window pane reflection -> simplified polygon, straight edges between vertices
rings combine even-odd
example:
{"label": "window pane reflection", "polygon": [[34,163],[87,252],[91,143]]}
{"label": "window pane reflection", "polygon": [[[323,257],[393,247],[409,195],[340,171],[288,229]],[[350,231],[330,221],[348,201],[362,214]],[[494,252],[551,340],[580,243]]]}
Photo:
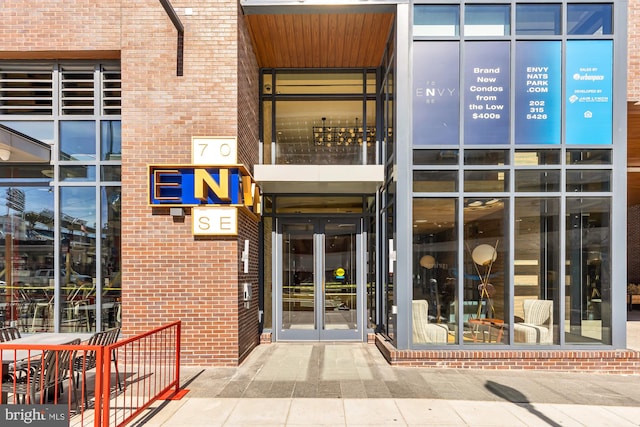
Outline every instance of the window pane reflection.
{"label": "window pane reflection", "polygon": [[0,204],[5,210],[0,217],[0,297],[4,304],[0,310],[0,326],[17,326],[22,332],[53,331],[53,304],[55,269],[53,253],[54,253],[54,194],[48,186],[31,187],[27,186],[0,187]]}
{"label": "window pane reflection", "polygon": [[83,330],[87,331],[92,329],[92,310],[95,310],[96,278],[96,200],[94,187],[61,187],[60,192],[60,233],[62,240],[60,250],[61,269],[60,273],[60,317],[61,321],[60,328],[63,332]]}
{"label": "window pane reflection", "polygon": [[510,7],[507,5],[467,5],[465,9],[465,17],[464,32],[466,36],[501,36],[510,34]]}
{"label": "window pane reflection", "polygon": [[119,187],[109,187],[101,189],[101,250],[102,254],[101,269],[103,283],[102,288],[101,309],[99,313],[93,313],[101,316],[101,325],[103,330],[121,326],[121,230],[120,226],[121,216],[121,191]]}
{"label": "window pane reflection", "polygon": [[413,287],[412,319],[413,343],[417,345],[450,344],[456,343],[457,318],[456,314],[457,264],[457,250],[456,199],[414,199],[413,208]]}
{"label": "window pane reflection", "polygon": [[60,181],[95,181],[96,177],[96,166],[75,165],[73,166],[60,166]]}
{"label": "window pane reflection", "polygon": [[370,109],[363,121],[363,101],[315,101],[311,103],[307,101],[276,101],[276,164],[362,164],[364,149],[374,154],[376,135],[374,103],[366,103]]}
{"label": "window pane reflection", "polygon": [[560,191],[560,171],[556,170],[545,170],[541,171],[533,170],[517,170],[515,173],[515,183],[516,191],[527,192],[556,192]]}
{"label": "window pane reflection", "polygon": [[559,199],[517,198],[515,202],[514,269],[514,342],[518,344],[558,344],[557,330],[559,307],[559,270],[560,266],[559,237]]}
{"label": "window pane reflection", "polygon": [[103,121],[101,124],[101,156],[102,160],[121,160],[121,121]]}
{"label": "window pane reflection", "polygon": [[567,170],[567,192],[606,192],[611,191],[611,170]]}
{"label": "window pane reflection", "polygon": [[413,192],[452,192],[457,191],[457,184],[458,172],[456,171],[438,170],[440,171],[414,171],[413,178]]}
{"label": "window pane reflection", "polygon": [[611,200],[607,198],[572,198],[567,200],[566,249],[566,269],[565,342],[576,344],[611,344],[611,320],[610,305],[611,283],[610,244]]}
{"label": "window pane reflection", "polygon": [[520,4],[516,6],[516,34],[521,35],[556,35],[561,34],[561,4]]}
{"label": "window pane reflection", "polygon": [[569,35],[593,35],[612,34],[612,4],[567,4],[567,31]]}
{"label": "window pane reflection", "polygon": [[459,33],[459,5],[416,5],[414,8],[414,24],[413,28],[414,36],[457,36]]}
{"label": "window pane reflection", "polygon": [[474,344],[481,343],[501,344],[506,342],[508,334],[505,328],[505,315],[509,302],[508,287],[505,279],[509,276],[508,251],[508,237],[504,234],[507,227],[508,206],[506,199],[468,199],[464,200],[464,231],[465,249],[463,277],[464,277],[463,311],[462,316],[464,324],[464,343]]}
{"label": "window pane reflection", "polygon": [[94,121],[62,121],[60,124],[60,132],[59,136],[60,142],[60,147],[59,160],[91,161],[96,159],[96,125]]}
{"label": "window pane reflection", "polygon": [[508,171],[492,170],[484,170],[480,171],[464,171],[464,190],[468,192],[504,192],[508,190]]}

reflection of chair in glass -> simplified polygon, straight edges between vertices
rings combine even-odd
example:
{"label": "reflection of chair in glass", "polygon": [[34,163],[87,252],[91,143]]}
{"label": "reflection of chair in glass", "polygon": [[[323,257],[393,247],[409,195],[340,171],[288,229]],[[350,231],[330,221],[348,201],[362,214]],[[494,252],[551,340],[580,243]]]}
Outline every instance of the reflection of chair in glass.
{"label": "reflection of chair in glass", "polygon": [[429,323],[428,318],[428,314],[429,306],[427,300],[412,300],[412,307],[413,339],[413,343],[447,343],[449,331],[448,326],[444,324]]}
{"label": "reflection of chair in glass", "polygon": [[33,317],[31,325],[30,332],[34,333],[39,331],[36,329],[39,325],[41,331],[46,331],[49,329],[50,323],[53,317],[53,297],[50,301],[33,302]]}
{"label": "reflection of chair in glass", "polygon": [[60,326],[73,331],[78,331],[82,330],[89,331],[91,326],[89,316],[89,301],[85,300],[78,300],[74,301],[67,301],[65,317],[62,321]]}
{"label": "reflection of chair in glass", "polygon": [[524,317],[524,323],[514,323],[514,338],[515,342],[526,343],[553,344],[553,301],[549,300],[539,300],[527,299],[523,301]]}

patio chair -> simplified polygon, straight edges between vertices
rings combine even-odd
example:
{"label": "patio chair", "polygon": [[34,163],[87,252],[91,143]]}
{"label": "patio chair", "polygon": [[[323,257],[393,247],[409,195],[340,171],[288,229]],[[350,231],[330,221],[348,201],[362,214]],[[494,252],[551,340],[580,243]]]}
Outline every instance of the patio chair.
{"label": "patio chair", "polygon": [[413,343],[447,343],[448,341],[449,330],[446,324],[429,323],[428,314],[429,306],[427,300],[412,300],[412,307],[413,333]]}
{"label": "patio chair", "polygon": [[17,327],[5,327],[0,329],[0,342],[5,342],[20,338],[21,336],[19,331]]}
{"label": "patio chair", "polygon": [[[81,353],[76,356],[73,362],[73,366],[76,376],[76,388],[80,385],[79,377],[82,373],[82,384],[84,384],[84,390],[85,406],[88,402],[88,398],[86,382],[86,372],[96,368],[97,362],[96,352],[92,350]],[[120,333],[120,327],[94,333],[87,342],[87,345],[107,346],[116,343]],[[115,351],[112,353],[110,362],[113,362],[118,386],[120,391],[122,390]]]}
{"label": "patio chair", "polygon": [[[69,374],[70,363],[75,356],[76,349],[63,350],[46,350],[36,363],[24,364],[22,369],[15,371],[14,375],[2,381],[2,393],[14,393],[18,403],[29,404],[45,403],[50,399],[55,400],[59,393],[64,393],[64,381],[70,378],[72,383],[70,390],[73,389],[77,410],[77,398],[73,375]],[[80,338],[67,343],[71,345],[80,345]],[[35,399],[39,393],[40,400]]]}
{"label": "patio chair", "polygon": [[524,317],[524,322],[520,323],[514,323],[514,341],[520,343],[528,343],[549,344],[553,344],[553,301],[549,300],[543,300],[527,299],[523,301]]}

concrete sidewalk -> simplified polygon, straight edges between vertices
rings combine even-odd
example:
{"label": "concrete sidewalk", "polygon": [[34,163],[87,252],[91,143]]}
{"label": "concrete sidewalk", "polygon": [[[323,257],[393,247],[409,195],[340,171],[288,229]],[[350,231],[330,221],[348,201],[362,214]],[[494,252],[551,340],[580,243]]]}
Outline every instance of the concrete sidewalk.
{"label": "concrete sidewalk", "polygon": [[[363,343],[275,343],[257,347],[239,368],[183,368],[181,374],[184,387],[190,391],[182,400],[159,402],[133,425],[146,426],[382,426],[640,426],[640,375],[602,375],[590,373],[558,373],[535,371],[500,371],[391,367],[375,346]],[[640,350],[640,321],[629,321],[628,349]],[[629,312],[629,319],[640,318],[639,312]]]}
{"label": "concrete sidewalk", "polygon": [[272,399],[265,398],[251,399],[221,399],[189,398],[181,402],[172,402],[146,422],[132,425],[209,427],[216,426],[360,426],[503,426],[507,427],[526,426],[637,426],[640,418],[640,407],[592,406],[564,404],[541,404],[455,400],[415,399]]}

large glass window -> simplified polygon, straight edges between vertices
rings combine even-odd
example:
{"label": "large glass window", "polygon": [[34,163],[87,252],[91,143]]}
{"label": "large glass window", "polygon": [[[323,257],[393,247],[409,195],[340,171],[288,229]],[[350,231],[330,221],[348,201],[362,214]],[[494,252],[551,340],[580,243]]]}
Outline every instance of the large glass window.
{"label": "large glass window", "polygon": [[[366,241],[367,248],[366,281],[366,296],[367,318],[367,327],[376,331],[378,324],[378,319],[377,312],[379,307],[378,300],[379,292],[377,288],[377,268],[378,262],[376,254],[378,235],[376,225],[376,221],[372,220],[366,221],[367,243]],[[376,199],[372,197],[367,199],[367,210],[371,218],[376,218]]]}
{"label": "large glass window", "polygon": [[[434,310],[443,308],[429,296],[430,270],[419,264],[431,265],[442,245],[437,233],[430,234],[433,242],[418,232],[422,203],[444,217],[438,198],[453,197],[462,210],[463,224],[458,225],[454,246],[462,248],[460,271],[451,272],[459,284],[457,300],[458,320],[450,319],[449,332],[455,324],[460,344],[565,345],[589,343],[611,344],[611,217],[613,210],[610,194],[614,190],[613,161],[613,77],[614,70],[613,3],[550,2],[462,3],[458,5],[415,5],[413,17],[412,72],[412,111],[414,242],[413,297],[427,300],[427,319],[441,319]],[[458,9],[462,13],[461,33],[454,32]],[[413,337],[415,346],[426,343]]]}
{"label": "large glass window", "polygon": [[[27,182],[10,184],[10,179],[1,179],[0,184],[0,206],[4,211],[0,216],[0,284],[0,326],[18,326],[23,332],[53,331],[53,304],[55,271],[52,267],[54,256],[54,226],[53,207],[54,195],[47,182],[43,182],[38,170],[31,169],[32,173]],[[23,173],[20,178],[27,178]]]}
{"label": "large glass window", "polygon": [[565,337],[566,343],[579,344],[611,344],[611,239],[611,199],[597,197],[567,198],[566,238]]}
{"label": "large glass window", "polygon": [[457,319],[456,313],[457,301],[457,221],[456,199],[450,198],[441,199],[414,199],[413,206],[413,276],[412,335],[414,344],[441,344],[456,343]]}
{"label": "large glass window", "polygon": [[376,120],[376,73],[363,70],[342,73],[314,72],[289,72],[276,70],[273,74],[265,73],[263,77],[262,128],[262,162],[266,164],[333,164],[337,165],[372,164],[376,161],[376,149],[385,136],[378,131]]}
{"label": "large glass window", "polygon": [[464,269],[462,274],[464,286],[462,298],[465,343],[473,344],[482,343],[501,344],[507,342],[507,329],[505,317],[509,306],[509,288],[507,279],[509,275],[508,248],[509,237],[507,233],[508,215],[508,199],[464,198],[464,234],[463,238],[465,247]]}
{"label": "large glass window", "polygon": [[61,330],[90,330],[89,307],[91,302],[90,297],[96,294],[96,221],[96,193],[94,187],[61,187],[60,192],[60,210],[59,221],[62,240],[60,250],[61,267],[60,272],[60,286]]}
{"label": "large glass window", "polygon": [[284,101],[276,101],[275,156],[277,164],[362,164],[363,150],[375,148],[376,138],[375,115],[375,103],[371,102],[367,109],[367,116],[363,118],[363,101],[297,101]]}
{"label": "large glass window", "polygon": [[[121,326],[121,297],[122,291],[121,268],[121,191],[120,187],[102,187],[100,199],[101,212],[100,216],[101,222],[100,232],[101,236],[101,251],[102,255],[100,263],[102,282],[101,296],[100,301],[101,329],[107,329]],[[89,302],[97,304],[97,300],[89,298]]]}
{"label": "large glass window", "polygon": [[558,316],[560,300],[560,273],[559,198],[520,198],[515,199],[514,249],[514,309],[513,318],[514,340],[515,344],[534,344],[541,345],[558,343]]}
{"label": "large glass window", "polygon": [[[121,126],[117,116],[120,112],[120,67],[118,63],[100,64],[70,61],[46,64],[6,62],[0,62],[0,97],[12,92],[12,99],[0,112],[12,120],[2,120],[3,125],[52,146],[52,162],[8,165],[0,167],[0,206],[8,210],[0,216],[0,302],[7,302],[6,309],[0,310],[0,322],[6,325],[17,325],[23,332],[60,331],[91,331],[120,325],[121,267],[120,234]],[[96,116],[96,119],[68,120],[73,116]]]}

